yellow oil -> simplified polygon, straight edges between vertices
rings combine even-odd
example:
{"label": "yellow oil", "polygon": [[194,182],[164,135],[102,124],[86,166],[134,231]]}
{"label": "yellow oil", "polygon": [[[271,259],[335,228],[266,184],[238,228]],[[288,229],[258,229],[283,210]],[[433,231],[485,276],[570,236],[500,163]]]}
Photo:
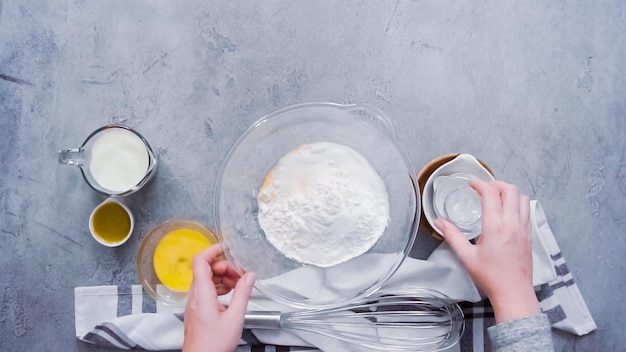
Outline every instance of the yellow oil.
{"label": "yellow oil", "polygon": [[104,204],[97,209],[92,218],[92,224],[94,232],[102,241],[111,244],[122,242],[129,234],[131,227],[131,221],[129,215],[121,205],[115,202],[109,202]]}

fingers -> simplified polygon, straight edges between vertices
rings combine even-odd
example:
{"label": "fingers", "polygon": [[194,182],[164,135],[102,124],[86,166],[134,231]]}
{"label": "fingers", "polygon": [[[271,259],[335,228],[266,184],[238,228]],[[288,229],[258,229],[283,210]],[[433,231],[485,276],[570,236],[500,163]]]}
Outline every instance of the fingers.
{"label": "fingers", "polygon": [[236,317],[236,319],[241,319],[244,317],[254,284],[255,278],[255,274],[251,272],[247,273],[238,281],[236,286],[228,308],[228,312],[229,316]]}
{"label": "fingers", "polygon": [[[507,222],[513,221],[525,223],[529,217],[529,204],[528,197],[520,193],[519,189],[517,186],[500,181],[494,181],[488,182],[478,179],[470,180],[470,184],[481,196],[481,201],[483,224],[483,228],[489,229],[499,219],[503,218]],[[491,231],[484,231],[490,234]]]}
{"label": "fingers", "polygon": [[194,278],[199,278],[195,281],[201,290],[209,290],[212,282],[214,289],[210,291],[215,291],[217,295],[223,295],[228,293],[235,287],[241,276],[229,262],[222,260],[216,260],[223,252],[223,248],[221,244],[215,244],[196,255],[193,260],[193,268]]}
{"label": "fingers", "polygon": [[214,276],[224,276],[229,277],[238,278],[241,276],[237,271],[229,262],[224,260],[220,260],[212,263],[211,266]]}
{"label": "fingers", "polygon": [[216,287],[219,296],[227,293],[235,287],[237,283],[241,276],[229,262],[220,260],[215,262],[211,264],[211,267],[213,274],[212,280]]}
{"label": "fingers", "polygon": [[220,283],[221,284],[215,284],[215,288],[218,296],[221,296],[227,294],[231,291],[233,287],[229,286],[226,286]]}
{"label": "fingers", "polygon": [[212,263],[215,259],[216,258],[223,253],[223,249],[221,243],[217,243],[212,245],[198,254],[196,256],[208,263]]}
{"label": "fingers", "polygon": [[495,181],[494,186],[500,189],[502,202],[503,212],[504,218],[508,221],[519,221],[520,213],[520,194],[519,190],[517,186],[501,182]]}
{"label": "fingers", "polygon": [[223,295],[229,293],[232,289],[236,287],[237,282],[239,281],[239,277],[235,278],[224,277],[218,278],[214,277],[213,280],[215,287],[217,291],[218,295]]}
{"label": "fingers", "polygon": [[458,229],[455,225],[443,219],[439,218],[435,220],[435,224],[443,233],[445,240],[450,246],[460,260],[465,264],[468,258],[471,254],[473,250],[473,246]]}
{"label": "fingers", "polygon": [[192,265],[193,279],[192,284],[193,288],[209,293],[213,296],[217,297],[217,293],[213,284],[212,283],[213,273],[210,264],[214,259],[222,253],[222,248],[219,244],[215,244],[204,250],[195,256],[192,261]]}
{"label": "fingers", "polygon": [[491,217],[495,216],[499,217],[502,213],[502,203],[500,195],[500,189],[494,183],[498,181],[487,182],[476,178],[470,181],[470,185],[481,197],[481,206],[483,215],[483,219],[485,219],[485,214],[492,214]]}

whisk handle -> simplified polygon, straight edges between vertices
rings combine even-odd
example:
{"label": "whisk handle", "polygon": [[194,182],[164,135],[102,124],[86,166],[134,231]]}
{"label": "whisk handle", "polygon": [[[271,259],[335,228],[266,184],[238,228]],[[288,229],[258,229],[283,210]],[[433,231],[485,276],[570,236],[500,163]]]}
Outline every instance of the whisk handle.
{"label": "whisk handle", "polygon": [[281,325],[281,312],[277,311],[250,311],[245,314],[244,328],[251,329],[280,329]]}

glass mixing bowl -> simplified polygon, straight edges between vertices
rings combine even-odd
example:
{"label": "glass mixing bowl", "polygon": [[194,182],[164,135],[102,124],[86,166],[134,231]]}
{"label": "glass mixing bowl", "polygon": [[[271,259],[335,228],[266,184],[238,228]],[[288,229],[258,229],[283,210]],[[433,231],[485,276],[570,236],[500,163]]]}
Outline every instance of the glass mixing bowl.
{"label": "glass mixing bowl", "polygon": [[[416,237],[421,206],[419,192],[414,170],[398,141],[390,121],[382,112],[364,105],[343,105],[328,103],[307,103],[284,108],[262,118],[245,131],[228,153],[222,165],[216,186],[215,209],[216,228],[221,241],[226,245],[225,255],[240,273],[251,271],[256,273],[256,288],[276,301],[300,308],[317,308],[341,305],[374,292],[395,272],[410,250]],[[347,146],[361,154],[374,168],[385,183],[389,201],[389,223],[376,243],[366,252],[345,262],[324,268],[295,261],[285,256],[268,241],[257,219],[258,209],[256,196],[266,176],[282,157],[299,146],[318,142],[333,142]]]}

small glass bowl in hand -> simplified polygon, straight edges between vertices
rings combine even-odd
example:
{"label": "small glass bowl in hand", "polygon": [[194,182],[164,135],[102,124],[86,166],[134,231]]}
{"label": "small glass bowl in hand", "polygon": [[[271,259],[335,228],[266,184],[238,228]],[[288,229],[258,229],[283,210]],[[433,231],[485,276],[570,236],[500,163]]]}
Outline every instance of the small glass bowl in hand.
{"label": "small glass bowl in hand", "polygon": [[482,213],[480,195],[468,184],[473,176],[469,174],[458,173],[447,176],[440,176],[434,180],[433,184],[434,194],[433,204],[436,215],[453,223],[460,231],[468,236],[476,237],[481,232],[481,217]]}

